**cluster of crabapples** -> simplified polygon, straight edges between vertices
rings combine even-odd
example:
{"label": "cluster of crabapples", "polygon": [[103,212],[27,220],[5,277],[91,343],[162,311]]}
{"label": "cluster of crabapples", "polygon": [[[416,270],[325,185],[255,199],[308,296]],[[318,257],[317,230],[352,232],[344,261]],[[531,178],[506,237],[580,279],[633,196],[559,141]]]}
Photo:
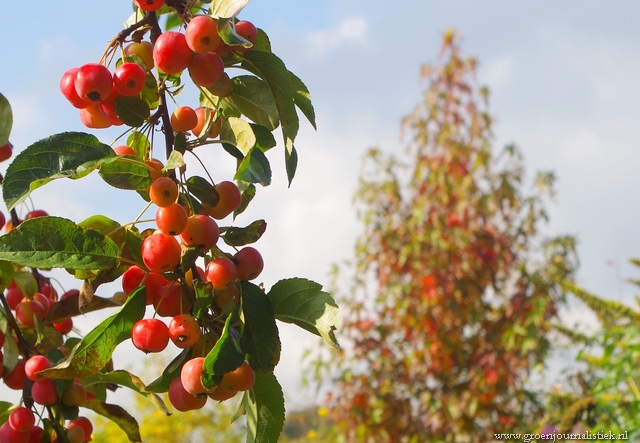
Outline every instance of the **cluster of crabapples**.
{"label": "cluster of crabapples", "polygon": [[[71,68],[63,74],[60,84],[60,90],[72,105],[80,110],[80,119],[85,126],[95,129],[123,125],[116,112],[116,100],[120,97],[140,96],[149,78],[154,85],[156,83],[151,71],[156,66],[160,72],[171,75],[180,73],[186,69],[195,85],[204,88],[213,87],[224,72],[224,64],[220,56],[233,51],[243,52],[245,48],[241,46],[230,46],[224,43],[218,33],[217,21],[209,15],[195,15],[189,22],[182,33],[175,31],[163,32],[154,43],[142,40],[133,42],[123,48],[124,55],[133,61],[126,61],[118,65],[113,73],[102,63],[89,63],[77,68]],[[209,119],[213,120],[214,109],[199,107],[195,109],[188,106],[179,106],[171,115],[171,125],[175,131],[184,132],[192,131],[194,135],[201,136],[206,124]],[[236,33],[253,44],[257,36],[257,28],[249,21],[238,21],[235,25]],[[149,11],[159,9],[165,1],[154,1],[151,7],[143,1],[138,1],[138,5],[141,9]],[[209,132],[208,136],[217,136]]]}
{"label": "cluster of crabapples", "polygon": [[[207,327],[191,314],[194,303],[193,288],[195,279],[210,283],[216,295],[214,309],[220,311],[228,303],[232,303],[237,307],[239,293],[236,282],[256,279],[263,269],[263,258],[255,248],[245,246],[230,257],[217,249],[218,256],[210,258],[205,269],[195,266],[185,273],[183,281],[171,281],[162,274],[175,270],[179,266],[183,249],[194,248],[203,253],[215,248],[219,238],[219,229],[215,220],[225,218],[241,205],[241,194],[234,182],[224,181],[215,185],[219,196],[218,205],[211,207],[204,206],[208,213],[190,215],[185,207],[178,202],[179,190],[175,181],[168,177],[157,177],[149,189],[149,196],[152,202],[158,206],[155,217],[157,230],[143,240],[141,254],[148,272],[134,264],[124,273],[122,281],[123,291],[129,295],[139,286],[144,285],[146,289],[147,305],[154,305],[154,317],[139,320],[132,329],[131,338],[134,346],[147,353],[164,351],[171,340],[179,349],[194,347],[194,355],[204,353],[207,339],[201,331]],[[169,389],[169,400],[178,411],[185,411],[203,407],[208,397],[220,401],[231,398],[239,391],[250,389],[253,385],[255,374],[246,361],[237,369],[224,375],[221,383],[208,391],[201,383],[204,356],[196,356],[184,364],[180,377],[173,380]],[[168,325],[158,317],[171,318]]]}
{"label": "cluster of crabapples", "polygon": [[[24,443],[41,442],[44,429],[36,424],[36,416],[39,406],[43,408],[61,404],[68,407],[81,406],[92,396],[78,380],[61,382],[57,382],[38,373],[58,363],[68,356],[70,350],[63,345],[54,351],[50,351],[45,355],[37,353],[37,348],[32,348],[33,353],[29,355],[21,355],[11,370],[5,372],[4,366],[0,365],[0,373],[6,388],[27,393],[33,404],[31,408],[17,404],[11,411],[7,420],[0,428],[0,441],[8,443]],[[5,293],[5,299],[22,334],[25,335],[44,322],[48,312],[55,304],[69,297],[78,296],[79,290],[69,290],[60,297],[48,281],[42,278],[39,282],[39,291],[29,295],[14,279],[8,286]],[[65,425],[67,440],[71,443],[83,443],[91,440],[92,424],[85,416],[67,421]],[[63,336],[69,334],[73,327],[72,318],[67,318],[51,325]],[[0,332],[0,348],[4,345],[5,335]],[[0,363],[5,359],[0,351]],[[16,340],[13,336],[5,339]]]}

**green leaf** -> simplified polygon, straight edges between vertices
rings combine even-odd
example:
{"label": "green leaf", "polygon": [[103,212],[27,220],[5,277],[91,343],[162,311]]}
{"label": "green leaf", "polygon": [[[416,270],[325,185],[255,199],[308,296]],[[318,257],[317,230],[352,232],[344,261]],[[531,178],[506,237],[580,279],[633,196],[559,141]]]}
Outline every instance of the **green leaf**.
{"label": "green leaf", "polygon": [[230,326],[233,315],[229,315],[226,320],[221,336],[206,357],[204,361],[204,370],[201,377],[204,387],[208,389],[220,383],[224,374],[238,368],[244,361],[244,354],[240,346],[240,335],[237,330]]}
{"label": "green leaf", "polygon": [[283,429],[285,417],[285,409],[283,392],[273,372],[256,372],[256,378],[255,383],[249,395],[245,396],[245,405],[247,429],[247,443],[276,443]]}
{"label": "green leaf", "polygon": [[296,149],[292,145],[291,150],[285,150],[285,164],[287,173],[288,181],[289,187],[295,175],[296,169],[297,169],[298,157]]}
{"label": "green leaf", "polygon": [[339,325],[339,312],[338,307],[333,298],[327,293],[322,291],[322,285],[309,280],[300,278],[292,278],[278,281],[267,294],[273,308],[275,319],[288,323],[293,323],[306,330],[320,336],[331,345],[340,350],[340,348],[334,333]]}
{"label": "green leaf", "polygon": [[173,150],[170,155],[163,170],[163,171],[167,171],[175,169],[184,166],[185,164],[183,156],[179,151]]}
{"label": "green leaf", "polygon": [[109,146],[99,142],[95,136],[83,133],[73,132],[68,132],[54,135],[34,143],[18,154],[8,168],[3,183],[3,197],[8,209],[12,209],[27,198],[32,191],[57,178],[70,178],[77,179],[85,176],[98,167],[106,160],[115,157],[115,153]]}
{"label": "green leaf", "polygon": [[242,197],[240,207],[234,211],[234,219],[240,214],[245,211],[251,201],[255,197],[256,191],[256,186],[250,183],[242,193]]}
{"label": "green leaf", "polygon": [[314,128],[317,130],[315,116],[315,112],[311,100],[311,96],[309,91],[301,79],[290,71],[289,74],[294,96],[294,103],[302,112]]}
{"label": "green leaf", "polygon": [[119,97],[115,99],[115,108],[117,117],[127,126],[138,127],[142,125],[149,118],[150,112],[150,105],[144,100],[138,97],[132,96],[127,97]]}
{"label": "green leaf", "polygon": [[112,421],[125,432],[131,442],[142,442],[140,434],[139,426],[135,418],[120,406],[106,403],[98,400],[87,400],[83,406]]}
{"label": "green leaf", "polygon": [[234,87],[230,99],[237,108],[248,118],[254,122],[265,127],[271,131],[277,128],[279,123],[279,119],[278,110],[274,101],[274,97],[267,83],[256,76],[248,75],[234,77],[232,80]]}
{"label": "green leaf", "polygon": [[249,0],[212,0],[210,7],[210,15],[214,18],[232,18],[238,15],[241,10],[247,5]]}
{"label": "green leaf", "polygon": [[222,143],[222,146],[224,150],[237,159],[241,161],[244,159],[244,155],[238,148],[231,144],[227,143]]}
{"label": "green leaf", "polygon": [[241,347],[247,356],[247,360],[252,368],[256,371],[272,371],[279,361],[281,348],[278,330],[270,301],[264,292],[257,286],[248,282],[241,282],[240,286],[245,324],[241,342]]}
{"label": "green leaf", "polygon": [[116,265],[119,255],[119,250],[116,244],[103,234],[97,231],[80,227],[70,220],[58,217],[47,216],[26,220],[16,228],[0,238],[0,260],[7,260],[20,265],[38,268],[48,268],[59,267],[71,269],[105,269]]}
{"label": "green leaf", "polygon": [[222,98],[230,97],[234,89],[234,85],[228,74],[225,71],[218,79],[215,84],[205,89],[212,94],[217,97],[224,97]]}
{"label": "green leaf", "polygon": [[82,380],[82,385],[101,383],[111,383],[126,387],[145,397],[163,412],[167,415],[171,415],[162,399],[155,393],[149,391],[140,378],[124,370],[117,370],[105,374],[99,373],[88,377]]}
{"label": "green leaf", "polygon": [[147,386],[147,391],[160,393],[161,392],[167,392],[171,383],[175,378],[180,376],[181,370],[184,364],[193,357],[193,346],[185,349],[173,359],[165,369],[160,377],[155,380]]}
{"label": "green leaf", "polygon": [[13,404],[9,402],[4,401],[0,401],[0,424],[2,424],[6,422],[11,412],[16,406]]}
{"label": "green leaf", "polygon": [[8,143],[10,133],[12,128],[13,120],[12,110],[10,105],[8,101],[4,95],[0,94],[0,146],[3,146]]}
{"label": "green leaf", "polygon": [[210,206],[216,206],[219,201],[219,194],[215,187],[207,180],[198,176],[192,176],[187,179],[186,184],[188,190],[193,196],[197,198],[203,203]]}
{"label": "green leaf", "polygon": [[254,50],[245,53],[242,67],[253,73],[266,81],[273,95],[278,112],[280,122],[285,143],[285,149],[290,155],[293,148],[293,144],[299,128],[299,120],[295,109],[294,94],[289,73],[284,63],[277,56],[270,52]]}
{"label": "green leaf", "polygon": [[146,72],[145,84],[141,93],[141,98],[146,102],[150,109],[156,109],[159,104],[159,94],[157,82],[154,76],[150,72]]}
{"label": "green leaf", "polygon": [[14,279],[17,286],[22,291],[24,295],[30,297],[34,295],[38,290],[38,285],[37,281],[31,272],[23,271],[19,271],[14,274]]}
{"label": "green leaf", "polygon": [[50,378],[62,378],[66,379],[83,378],[93,375],[102,369],[110,360],[115,349],[119,343],[130,338],[131,331],[135,323],[144,317],[146,304],[146,288],[142,286],[132,292],[125,304],[116,312],[104,320],[83,338],[79,344],[73,349],[67,360],[41,373]]}
{"label": "green leaf", "polygon": [[229,142],[235,146],[245,155],[253,148],[256,143],[256,138],[252,128],[248,122],[236,117],[229,117],[224,123],[221,129],[221,139]]}
{"label": "green leaf", "polygon": [[142,133],[135,131],[131,134],[130,134],[127,140],[127,145],[134,149],[139,157],[143,159],[148,158],[151,145],[147,137]]}
{"label": "green leaf", "polygon": [[257,50],[271,52],[271,44],[269,38],[265,32],[261,28],[257,28],[256,42],[255,40],[252,50]]}
{"label": "green leaf", "polygon": [[236,31],[234,22],[232,18],[218,18],[217,23],[218,33],[223,41],[230,46],[241,46],[246,48],[250,48],[252,46],[251,42],[239,35]]}
{"label": "green leaf", "polygon": [[223,231],[224,233],[222,237],[226,244],[230,246],[242,246],[256,242],[266,230],[267,224],[265,220],[258,220],[243,228],[235,227],[230,227]]}
{"label": "green leaf", "polygon": [[14,278],[15,272],[13,265],[9,261],[0,260],[0,292],[4,291]]}
{"label": "green leaf", "polygon": [[271,183],[271,169],[268,160],[263,152],[259,149],[254,147],[248,153],[240,164],[234,177],[234,179],[245,181],[251,183],[259,183],[266,187]]}
{"label": "green leaf", "polygon": [[145,162],[131,156],[119,156],[112,161],[101,166],[99,173],[100,177],[108,184],[118,189],[133,190],[144,190],[150,187],[153,181],[151,177],[149,168]]}
{"label": "green leaf", "polygon": [[275,138],[272,133],[269,129],[263,126],[256,124],[250,124],[252,128],[256,138],[256,145],[261,151],[265,152],[272,148],[276,146],[276,142]]}

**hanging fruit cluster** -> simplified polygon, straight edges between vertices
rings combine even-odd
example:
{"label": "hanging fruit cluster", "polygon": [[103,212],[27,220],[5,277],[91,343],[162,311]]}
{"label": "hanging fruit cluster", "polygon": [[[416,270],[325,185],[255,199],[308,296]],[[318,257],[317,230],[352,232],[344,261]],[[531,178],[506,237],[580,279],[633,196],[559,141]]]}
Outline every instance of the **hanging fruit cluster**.
{"label": "hanging fruit cluster", "polygon": [[[258,219],[242,227],[220,224],[242,215],[258,191],[256,186],[271,184],[270,151],[278,144],[272,132],[281,129],[288,182],[294,178],[299,156],[293,144],[299,128],[298,109],[315,128],[315,116],[307,88],[272,51],[265,32],[236,17],[248,1],[135,0],[136,10],[108,45],[100,61],[67,70],[61,77],[60,91],[79,112],[82,123],[92,130],[122,125],[124,133],[109,146],[83,132],[63,132],[34,143],[15,156],[3,179],[3,198],[11,214],[5,235],[0,237],[0,283],[4,340],[4,384],[23,391],[21,404],[0,403],[0,441],[90,442],[92,425],[79,413],[82,407],[115,421],[132,441],[141,441],[136,420],[119,405],[107,404],[107,391],[122,385],[145,396],[169,413],[159,393],[167,393],[171,404],[178,412],[201,408],[209,400],[226,401],[241,392],[237,417],[246,411],[248,434],[254,442],[277,440],[284,422],[284,395],[273,372],[281,353],[276,320],[295,324],[338,347],[334,333],[338,320],[337,305],[319,284],[299,277],[281,280],[268,291],[253,282],[265,268],[261,253],[251,245],[263,236],[268,223]],[[38,187],[58,178],[79,179],[94,171],[111,187],[136,192],[141,198],[141,213],[135,220],[122,223],[97,214],[79,223],[39,211],[21,221],[16,210]],[[135,374],[114,369],[113,350],[128,338],[143,353],[162,352],[170,343],[181,351],[157,379],[146,386]],[[71,337],[74,316],[112,306],[120,307],[82,338]],[[61,267],[82,282],[79,290],[70,291],[58,299],[45,272]],[[221,171],[201,160],[195,148],[221,149],[236,159],[236,171]],[[0,160],[6,150],[12,118],[8,102],[0,95]],[[121,280],[122,291],[109,298],[96,295],[104,283]],[[185,84],[198,89],[199,103],[178,103]],[[204,169],[205,177],[193,173],[191,161]],[[229,67],[246,73],[232,78],[227,73]],[[142,217],[153,205],[156,209],[152,220]],[[158,23],[166,16],[166,32]]]}

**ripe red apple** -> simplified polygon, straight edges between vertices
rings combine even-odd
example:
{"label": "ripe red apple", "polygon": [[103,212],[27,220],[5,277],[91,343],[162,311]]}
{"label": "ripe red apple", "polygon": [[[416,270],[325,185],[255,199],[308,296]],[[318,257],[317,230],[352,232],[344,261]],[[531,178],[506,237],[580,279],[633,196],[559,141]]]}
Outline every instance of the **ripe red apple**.
{"label": "ripe red apple", "polygon": [[6,144],[0,147],[0,162],[5,161],[12,157],[12,153],[13,145],[9,142],[6,143]]}
{"label": "ripe red apple", "polygon": [[135,347],[146,353],[163,351],[167,346],[170,339],[168,329],[165,323],[156,318],[149,318],[147,319],[142,319],[134,324],[131,334],[132,341]]}

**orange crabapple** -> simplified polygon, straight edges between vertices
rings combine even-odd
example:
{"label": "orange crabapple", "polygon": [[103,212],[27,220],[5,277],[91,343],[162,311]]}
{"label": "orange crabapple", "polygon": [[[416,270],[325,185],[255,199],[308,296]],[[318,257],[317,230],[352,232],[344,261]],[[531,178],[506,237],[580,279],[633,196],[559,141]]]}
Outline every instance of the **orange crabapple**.
{"label": "orange crabapple", "polygon": [[163,233],[171,235],[178,235],[183,232],[187,225],[189,215],[186,209],[178,203],[173,203],[165,207],[159,207],[156,212],[155,219],[157,227]]}
{"label": "orange crabapple", "polygon": [[175,202],[179,194],[178,186],[175,181],[168,177],[160,177],[153,181],[153,182],[149,189],[149,196],[151,201],[159,207],[167,207]]}
{"label": "orange crabapple", "polygon": [[195,128],[198,122],[198,118],[196,113],[191,107],[187,106],[181,106],[174,110],[171,116],[171,125],[174,131],[179,132],[186,132],[191,130]]}
{"label": "orange crabapple", "polygon": [[185,37],[188,45],[194,52],[199,53],[215,52],[223,43],[222,38],[219,36],[217,26],[217,21],[208,15],[198,15],[193,17],[186,27],[185,30]]}

